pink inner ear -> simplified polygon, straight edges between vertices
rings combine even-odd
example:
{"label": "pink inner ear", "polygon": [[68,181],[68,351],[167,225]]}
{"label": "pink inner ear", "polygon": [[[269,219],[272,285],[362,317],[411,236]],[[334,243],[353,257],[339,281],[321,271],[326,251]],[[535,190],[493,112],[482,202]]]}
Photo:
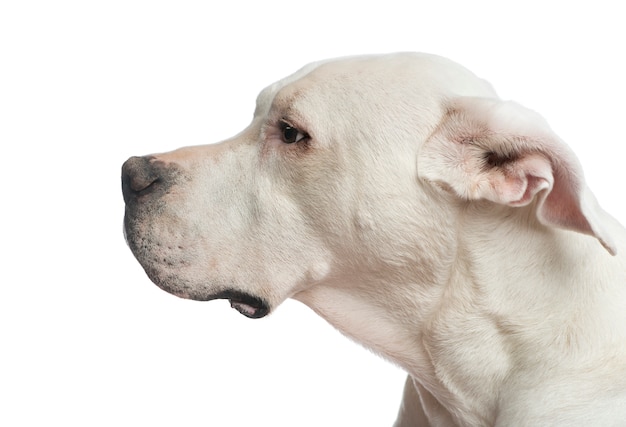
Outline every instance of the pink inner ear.
{"label": "pink inner ear", "polygon": [[580,191],[578,178],[567,172],[562,177],[563,173],[558,174],[552,189],[547,195],[539,207],[538,214],[540,221],[544,224],[572,230],[586,234],[594,234],[592,228],[582,212],[580,204]]}
{"label": "pink inner ear", "polygon": [[553,177],[550,162],[543,156],[536,154],[532,154],[524,157],[513,160],[499,167],[494,167],[487,172],[491,187],[495,193],[495,197],[484,194],[482,196],[498,203],[504,204],[516,207],[525,206],[532,202],[536,195],[543,190],[550,190],[553,183]]}
{"label": "pink inner ear", "polygon": [[580,168],[576,160],[568,164],[572,168],[566,168],[564,164],[557,164],[553,174],[552,164],[543,155],[533,154],[523,158],[519,158],[499,168],[494,168],[487,172],[490,191],[482,191],[482,196],[495,202],[515,207],[521,207],[529,204],[538,196],[537,215],[540,222],[547,226],[565,229],[596,237],[612,256],[616,254],[616,249],[610,235],[607,234],[603,226],[602,211],[591,193],[583,194],[584,180],[579,176]]}
{"label": "pink inner ear", "polygon": [[550,184],[543,178],[532,176],[527,176],[527,182],[526,189],[522,197],[518,200],[509,203],[509,205],[514,206],[524,206],[531,203],[536,194],[542,190],[548,188]]}
{"label": "pink inner ear", "polygon": [[539,192],[546,189],[550,191],[554,181],[551,164],[546,158],[540,155],[530,155],[525,158],[515,161],[515,166],[525,178],[525,191],[520,199],[510,204],[513,206],[523,206],[529,204]]}
{"label": "pink inner ear", "polygon": [[518,207],[528,205],[537,197],[537,218],[544,225],[566,229],[594,236],[614,255],[616,250],[604,223],[609,217],[598,205],[593,195],[586,187],[581,167],[575,155],[538,114],[515,103],[485,98],[462,97],[450,102],[446,113],[437,129],[422,147],[418,161],[419,176],[435,182],[444,182],[461,197],[470,200],[486,199],[501,204]]}

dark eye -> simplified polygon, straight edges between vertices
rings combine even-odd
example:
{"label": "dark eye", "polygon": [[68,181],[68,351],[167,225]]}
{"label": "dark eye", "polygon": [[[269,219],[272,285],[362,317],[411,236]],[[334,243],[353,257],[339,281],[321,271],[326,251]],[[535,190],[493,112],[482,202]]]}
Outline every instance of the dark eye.
{"label": "dark eye", "polygon": [[281,122],[280,125],[282,140],[285,143],[289,144],[296,143],[308,137],[306,133],[302,132],[296,128],[285,122]]}

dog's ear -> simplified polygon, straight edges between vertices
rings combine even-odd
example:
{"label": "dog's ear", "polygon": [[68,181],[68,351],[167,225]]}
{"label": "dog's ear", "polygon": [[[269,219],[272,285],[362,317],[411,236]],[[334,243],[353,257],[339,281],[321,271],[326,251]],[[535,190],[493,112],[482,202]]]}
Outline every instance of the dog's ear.
{"label": "dog's ear", "polygon": [[441,122],[423,146],[418,156],[418,171],[421,178],[442,184],[451,189],[460,197],[469,200],[486,199],[496,203],[517,207],[527,205],[537,198],[537,217],[542,224],[566,229],[595,236],[610,253],[615,255],[616,249],[611,237],[603,228],[602,218],[607,214],[600,207],[585,183],[581,166],[576,157],[566,144],[555,135],[543,118],[536,113],[512,102],[503,102],[498,99],[468,98],[456,99],[448,104]]}

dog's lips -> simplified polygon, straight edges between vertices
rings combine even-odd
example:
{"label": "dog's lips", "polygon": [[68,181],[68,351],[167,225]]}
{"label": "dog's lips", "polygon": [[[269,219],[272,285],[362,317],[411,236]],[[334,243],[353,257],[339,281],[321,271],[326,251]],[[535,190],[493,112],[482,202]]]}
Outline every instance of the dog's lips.
{"label": "dog's lips", "polygon": [[260,298],[249,294],[237,291],[226,291],[216,297],[221,298],[228,299],[232,308],[233,308],[243,315],[250,318],[261,318],[267,315],[270,311],[269,304]]}
{"label": "dog's lips", "polygon": [[183,291],[167,286],[163,286],[162,282],[159,286],[166,291],[181,298],[199,301],[207,301],[220,299],[224,299],[229,301],[232,308],[233,308],[243,315],[249,318],[262,318],[269,314],[270,310],[270,305],[262,298],[243,292],[236,290],[228,290],[217,293],[209,294],[198,293],[187,290]]}
{"label": "dog's lips", "polygon": [[231,307],[233,308],[243,315],[250,318],[259,318],[265,316],[267,313],[267,309],[263,307],[255,306],[239,301],[233,299],[229,299]]}

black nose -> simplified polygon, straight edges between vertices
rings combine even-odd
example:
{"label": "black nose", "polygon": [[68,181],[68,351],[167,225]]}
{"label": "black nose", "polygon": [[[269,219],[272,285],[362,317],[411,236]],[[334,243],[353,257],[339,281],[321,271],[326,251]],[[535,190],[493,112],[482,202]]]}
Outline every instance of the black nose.
{"label": "black nose", "polygon": [[160,181],[161,177],[158,169],[151,160],[153,157],[149,156],[147,157],[131,157],[122,165],[122,190],[124,199],[127,204],[133,198],[153,190]]}

